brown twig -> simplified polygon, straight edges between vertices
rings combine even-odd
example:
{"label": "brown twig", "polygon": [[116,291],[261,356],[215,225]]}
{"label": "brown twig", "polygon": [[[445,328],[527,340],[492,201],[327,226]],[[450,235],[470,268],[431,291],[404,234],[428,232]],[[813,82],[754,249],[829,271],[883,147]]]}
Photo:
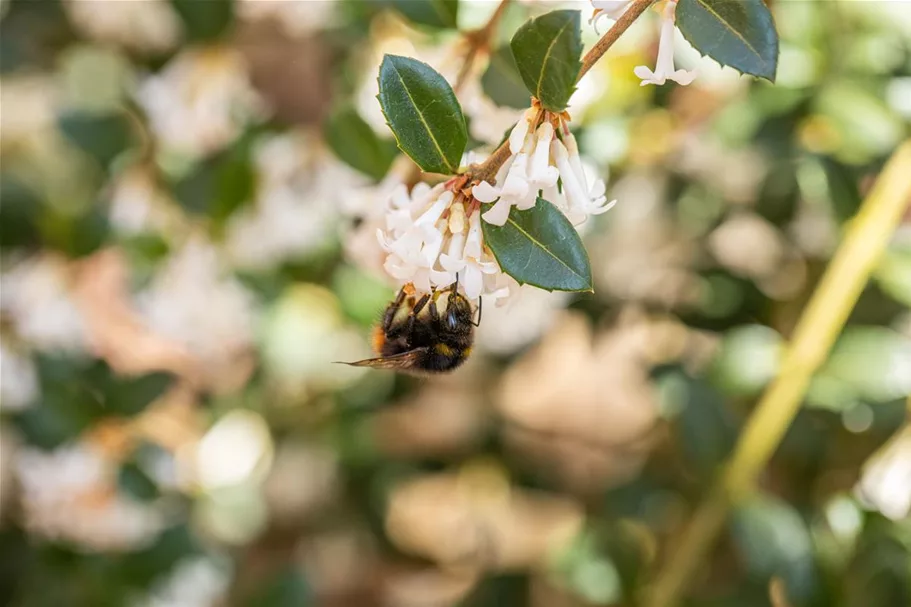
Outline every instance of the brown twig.
{"label": "brown twig", "polygon": [[467,82],[475,61],[479,55],[489,50],[490,42],[510,0],[501,0],[499,4],[485,25],[481,28],[465,34],[465,37],[469,44],[465,59],[460,69],[452,89],[458,94]]}
{"label": "brown twig", "polygon": [[[634,0],[624,13],[591,49],[586,54],[583,59],[577,82],[581,79],[645,10],[657,0]],[[467,173],[473,181],[490,181],[496,174],[501,166],[509,157],[509,142],[507,138],[483,163],[472,166]]]}
{"label": "brown twig", "polygon": [[587,52],[582,61],[582,65],[577,80],[581,79],[610,48],[641,14],[645,12],[656,0],[634,0],[622,15],[597,43]]}

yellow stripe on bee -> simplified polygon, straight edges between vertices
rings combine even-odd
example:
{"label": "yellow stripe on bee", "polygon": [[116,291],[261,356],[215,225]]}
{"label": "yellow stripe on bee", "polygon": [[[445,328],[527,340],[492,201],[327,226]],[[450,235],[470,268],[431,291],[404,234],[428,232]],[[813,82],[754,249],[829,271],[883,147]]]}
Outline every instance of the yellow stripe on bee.
{"label": "yellow stripe on bee", "polygon": [[433,346],[434,352],[440,355],[445,356],[452,356],[454,351],[450,347],[445,344],[440,343]]}

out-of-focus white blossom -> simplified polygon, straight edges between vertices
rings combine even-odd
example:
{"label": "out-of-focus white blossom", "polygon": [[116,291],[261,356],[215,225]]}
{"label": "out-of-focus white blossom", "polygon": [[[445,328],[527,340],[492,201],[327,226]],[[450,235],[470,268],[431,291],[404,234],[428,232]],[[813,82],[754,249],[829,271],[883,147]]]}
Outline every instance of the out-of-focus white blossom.
{"label": "out-of-focus white blossom", "polygon": [[228,275],[220,265],[217,251],[208,243],[198,238],[188,242],[161,267],[148,288],[137,295],[137,305],[152,330],[183,345],[206,366],[218,368],[249,347],[253,339],[254,305],[253,295],[239,282]]}
{"label": "out-of-focus white blossom", "polygon": [[631,0],[591,0],[594,11],[589,21],[593,26],[597,34],[598,32],[598,22],[603,18],[607,18],[611,20],[615,20],[619,18],[630,4]]}
{"label": "out-of-focus white blossom", "polygon": [[388,254],[384,263],[385,271],[401,284],[412,283],[419,291],[430,292],[432,288],[444,288],[456,281],[456,274],[467,298],[475,301],[482,295],[497,299],[508,295],[508,284],[498,265],[484,245],[478,210],[468,215],[465,204],[442,184],[432,188],[425,184],[417,184],[409,195],[404,185],[397,189],[389,199],[386,214],[386,227],[377,231],[377,236],[383,248]]}
{"label": "out-of-focus white blossom", "polygon": [[195,557],[178,562],[168,576],[154,585],[148,596],[136,602],[134,607],[210,607],[221,603],[230,584],[229,571],[205,557]]}
{"label": "out-of-focus white blossom", "polygon": [[483,220],[495,225],[505,225],[513,205],[520,211],[534,207],[539,192],[563,211],[574,225],[581,225],[589,216],[603,213],[610,209],[616,201],[606,202],[604,181],[596,178],[589,184],[574,136],[567,129],[558,137],[551,122],[545,121],[532,130],[532,123],[539,115],[538,109],[530,108],[510,133],[509,142],[511,155],[500,169],[496,177],[496,186],[484,180],[472,189],[472,193],[480,202],[496,204],[483,214]]}
{"label": "out-of-focus white blossom", "polygon": [[903,520],[911,514],[911,428],[907,427],[874,454],[866,465],[855,491],[862,502],[878,510],[887,517],[893,520]]}
{"label": "out-of-focus white blossom", "polygon": [[238,15],[240,19],[253,21],[271,19],[280,24],[289,36],[301,36],[320,29],[325,29],[331,22],[336,13],[337,2],[330,0],[304,1],[273,0],[241,0],[237,6]]}
{"label": "out-of-focus white blossom", "polygon": [[633,71],[642,81],[640,85],[644,86],[649,84],[662,85],[668,80],[672,80],[682,85],[688,85],[696,78],[696,72],[691,70],[676,70],[674,63],[674,51],[673,46],[674,40],[676,1],[669,1],[664,9],[659,40],[659,47],[656,65],[654,72],[645,66],[637,66]]}
{"label": "out-of-focus white blossom", "polygon": [[70,19],[75,28],[88,37],[104,42],[110,42],[127,48],[156,53],[167,51],[176,45],[181,33],[181,24],[171,5],[165,0],[67,0],[63,4]]}
{"label": "out-of-focus white blossom", "polygon": [[140,86],[137,95],[138,101],[147,113],[151,128],[160,144],[172,151],[195,157],[220,149],[234,140],[246,125],[265,115],[264,102],[252,87],[244,58],[237,52],[224,47],[191,48],[182,52],[159,73],[148,77]]}
{"label": "out-of-focus white blossom", "polygon": [[0,104],[4,110],[0,114],[0,150],[23,139],[54,127],[60,94],[59,85],[52,77],[31,73],[19,75],[4,75],[0,95]]}
{"label": "out-of-focus white blossom", "polygon": [[168,198],[156,183],[151,171],[141,167],[133,167],[118,175],[113,183],[110,199],[109,218],[111,225],[123,234],[136,234],[164,230],[166,223]]}
{"label": "out-of-focus white blossom", "polygon": [[89,445],[80,443],[61,447],[50,453],[24,446],[19,448],[15,464],[17,477],[21,487],[21,501],[25,526],[32,532],[54,540],[71,541],[96,550],[125,550],[139,547],[151,540],[162,528],[165,522],[160,512],[151,505],[137,502],[117,492],[117,463],[107,459]]}
{"label": "out-of-focus white blossom", "polygon": [[69,292],[69,269],[65,259],[54,254],[45,254],[20,261],[0,276],[0,310],[12,320],[15,332],[23,341],[36,348],[46,350],[80,351],[84,349],[86,336],[84,321]]}
{"label": "out-of-focus white blossom", "polygon": [[285,260],[301,256],[328,245],[334,237],[341,214],[340,209],[364,186],[366,179],[336,159],[308,132],[291,132],[261,141],[253,152],[257,178],[257,189],[253,204],[232,215],[226,234],[226,247],[233,263],[245,268],[267,268]]}
{"label": "out-of-focus white blossom", "polygon": [[39,393],[38,379],[35,368],[30,359],[11,349],[4,339],[0,338],[0,410],[19,410],[30,406],[36,399]]}

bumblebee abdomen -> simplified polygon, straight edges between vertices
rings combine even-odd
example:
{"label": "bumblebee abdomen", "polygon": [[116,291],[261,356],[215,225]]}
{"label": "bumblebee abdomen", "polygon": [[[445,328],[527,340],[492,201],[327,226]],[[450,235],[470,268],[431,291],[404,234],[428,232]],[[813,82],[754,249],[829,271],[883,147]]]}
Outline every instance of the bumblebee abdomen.
{"label": "bumblebee abdomen", "polygon": [[454,347],[443,343],[437,343],[423,356],[420,362],[420,367],[425,371],[433,373],[437,372],[441,373],[453,370],[463,364],[470,354],[471,348]]}

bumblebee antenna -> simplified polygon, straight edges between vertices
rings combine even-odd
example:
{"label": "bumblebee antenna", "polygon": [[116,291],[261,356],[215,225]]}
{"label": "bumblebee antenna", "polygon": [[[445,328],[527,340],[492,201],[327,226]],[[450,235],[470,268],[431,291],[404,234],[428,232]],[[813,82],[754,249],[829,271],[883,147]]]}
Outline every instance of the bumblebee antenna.
{"label": "bumblebee antenna", "polygon": [[460,276],[458,272],[456,272],[455,282],[453,283],[452,288],[454,293],[457,293],[459,284]]}

